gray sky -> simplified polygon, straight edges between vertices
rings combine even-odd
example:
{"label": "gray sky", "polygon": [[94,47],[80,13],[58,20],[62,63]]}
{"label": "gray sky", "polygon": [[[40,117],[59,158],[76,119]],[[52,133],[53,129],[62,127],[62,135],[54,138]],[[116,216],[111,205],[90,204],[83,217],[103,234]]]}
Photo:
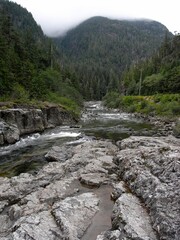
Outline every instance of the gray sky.
{"label": "gray sky", "polygon": [[166,26],[170,31],[174,33],[174,31],[180,32],[180,0],[10,0],[19,4],[24,7],[33,14],[33,16],[36,21],[42,28],[46,35],[53,35],[59,33],[64,33],[71,28],[75,26],[84,20],[93,16],[103,16],[112,18],[116,19],[129,18],[145,18],[155,20],[160,22]]}

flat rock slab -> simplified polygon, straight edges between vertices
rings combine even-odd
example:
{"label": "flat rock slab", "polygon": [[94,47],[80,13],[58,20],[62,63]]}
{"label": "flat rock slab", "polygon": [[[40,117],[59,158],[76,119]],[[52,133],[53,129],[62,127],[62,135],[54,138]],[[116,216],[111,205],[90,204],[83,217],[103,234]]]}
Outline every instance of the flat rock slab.
{"label": "flat rock slab", "polygon": [[150,240],[157,240],[154,230],[152,228],[150,218],[146,210],[137,197],[133,195],[130,193],[125,193],[120,197],[119,197],[115,203],[113,210],[112,219],[112,226],[114,229],[118,229],[122,238],[119,239],[129,239]]}
{"label": "flat rock slab", "polygon": [[99,199],[92,193],[86,193],[73,197],[69,197],[64,200],[56,202],[51,208],[45,211],[41,211],[37,213],[21,217],[16,222],[13,226],[14,231],[12,235],[14,240],[35,239],[39,240],[43,240],[47,239],[49,240],[60,239],[79,240],[91,222],[92,218],[98,210],[98,205]]}
{"label": "flat rock slab", "polygon": [[60,202],[53,205],[53,210],[52,212],[55,219],[57,223],[59,223],[60,228],[62,232],[63,240],[66,236],[70,240],[77,240],[81,238],[88,227],[91,223],[92,219],[96,213],[99,209],[98,207],[99,201],[95,194],[91,193],[85,193],[78,196],[66,198],[66,199]]}
{"label": "flat rock slab", "polygon": [[[51,150],[55,151],[59,162],[51,162],[46,165],[35,175],[26,173],[10,178],[0,178],[0,239],[7,240],[22,240],[26,239],[41,240],[67,239],[72,240],[79,240],[90,225],[94,216],[99,210],[99,197],[92,193],[92,189],[86,188],[79,183],[80,175],[88,185],[95,184],[99,185],[107,182],[108,178],[108,172],[112,163],[112,169],[115,165],[113,162],[113,156],[118,148],[108,141],[93,141],[84,143],[73,148],[73,155],[64,156],[64,149],[56,147]],[[68,159],[63,159],[64,157]]]}
{"label": "flat rock slab", "polygon": [[[25,173],[15,177],[9,178],[0,178],[0,239],[5,240],[19,240],[23,239],[34,240],[49,239],[47,240],[62,239],[77,240],[81,239],[99,209],[100,195],[97,194],[97,190],[101,189],[103,184],[110,184],[115,187],[111,197],[116,200],[112,217],[112,228],[96,237],[99,240],[130,240],[134,239],[145,240],[155,240],[156,236],[153,231],[154,229],[161,240],[179,240],[179,234],[180,219],[179,209],[180,189],[179,185],[180,159],[180,139],[176,139],[172,137],[152,138],[154,137],[131,137],[120,142],[120,149],[108,141],[90,141],[73,147],[73,155],[62,161],[50,162],[45,166],[35,175]],[[95,189],[96,195],[92,193],[92,188],[87,188],[80,184],[79,180],[89,186],[100,187]],[[62,159],[61,153],[65,150],[55,148],[60,154],[56,156]]]}
{"label": "flat rock slab", "polygon": [[99,187],[100,185],[104,183],[104,184],[108,182],[108,179],[106,175],[102,173],[90,173],[88,174],[81,174],[79,180],[80,178],[80,182],[83,184],[94,187]]}

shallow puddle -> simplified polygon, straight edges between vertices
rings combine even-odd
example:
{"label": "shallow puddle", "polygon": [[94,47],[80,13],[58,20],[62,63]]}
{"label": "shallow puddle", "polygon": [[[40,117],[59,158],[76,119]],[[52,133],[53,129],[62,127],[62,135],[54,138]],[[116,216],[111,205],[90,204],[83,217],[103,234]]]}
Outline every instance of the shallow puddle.
{"label": "shallow puddle", "polygon": [[81,239],[82,240],[96,240],[97,236],[102,232],[107,230],[111,228],[111,219],[112,211],[114,203],[111,199],[110,196],[112,191],[112,187],[107,185],[104,185],[99,188],[91,190],[98,196],[100,200],[99,207],[100,210],[96,214],[92,220],[92,222],[88,229],[86,231],[84,235]]}

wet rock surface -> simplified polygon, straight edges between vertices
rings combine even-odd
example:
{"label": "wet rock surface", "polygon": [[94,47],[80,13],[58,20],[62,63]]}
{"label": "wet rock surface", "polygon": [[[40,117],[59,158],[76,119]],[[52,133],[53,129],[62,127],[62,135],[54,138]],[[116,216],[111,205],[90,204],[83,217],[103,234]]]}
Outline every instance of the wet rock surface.
{"label": "wet rock surface", "polygon": [[150,218],[146,210],[143,205],[138,198],[134,195],[130,193],[123,193],[116,201],[113,209],[112,216],[112,229],[115,229],[110,231],[106,231],[105,233],[98,236],[97,240],[106,240],[110,239],[112,240],[116,239],[127,240],[135,239],[144,240],[157,240],[156,234],[153,229],[151,223]]}
{"label": "wet rock surface", "polygon": [[59,161],[63,161],[61,162],[65,161],[73,156],[73,153],[71,148],[69,147],[63,146],[59,147],[57,146],[53,146],[51,150],[45,155],[46,160],[50,162]]}
{"label": "wet rock surface", "polygon": [[65,123],[73,123],[74,121],[71,115],[66,111],[56,106],[52,106],[50,107],[45,107],[41,109],[33,109],[29,108],[25,109],[14,109],[0,110],[0,145],[6,144],[10,144],[14,143],[19,140],[20,136],[31,133],[37,132],[41,132],[46,129],[61,125]]}
{"label": "wet rock surface", "polygon": [[[23,239],[46,240],[56,239],[83,240],[170,240],[178,240],[180,234],[179,230],[180,224],[179,212],[180,186],[180,140],[171,136],[167,137],[136,137],[134,136],[123,140],[115,145],[108,141],[94,140],[85,142],[73,147],[69,146],[62,147],[54,146],[47,156],[51,158],[51,162],[46,165],[35,175],[25,173],[15,177],[9,178],[0,178],[0,239],[5,240]],[[106,217],[107,209],[111,211],[111,218],[112,224],[108,228]],[[108,209],[107,200],[110,201],[110,196],[114,201],[114,206],[112,210]],[[104,192],[109,191],[110,185],[113,190],[104,196]],[[99,227],[99,232],[95,229]],[[101,227],[106,224],[105,228]]]}
{"label": "wet rock surface", "polygon": [[135,113],[135,116],[139,119],[149,123],[153,124],[156,129],[153,131],[152,132],[151,136],[166,136],[173,135],[176,137],[180,137],[180,133],[179,129],[180,120],[178,117],[172,118],[163,117],[146,115],[138,113]]}

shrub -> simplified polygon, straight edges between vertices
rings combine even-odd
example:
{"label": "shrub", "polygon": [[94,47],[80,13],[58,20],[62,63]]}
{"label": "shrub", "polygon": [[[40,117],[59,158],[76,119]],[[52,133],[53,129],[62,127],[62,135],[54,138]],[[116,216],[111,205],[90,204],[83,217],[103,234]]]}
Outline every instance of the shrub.
{"label": "shrub", "polygon": [[153,96],[121,96],[117,93],[106,94],[105,101],[106,105],[111,108],[120,108],[125,111],[130,112],[137,112],[145,114],[155,115],[172,116],[179,116],[180,114],[180,94],[157,94]]}
{"label": "shrub", "polygon": [[23,86],[18,83],[15,83],[13,86],[13,90],[11,96],[11,98],[19,101],[26,102],[29,100],[29,94],[25,89]]}

